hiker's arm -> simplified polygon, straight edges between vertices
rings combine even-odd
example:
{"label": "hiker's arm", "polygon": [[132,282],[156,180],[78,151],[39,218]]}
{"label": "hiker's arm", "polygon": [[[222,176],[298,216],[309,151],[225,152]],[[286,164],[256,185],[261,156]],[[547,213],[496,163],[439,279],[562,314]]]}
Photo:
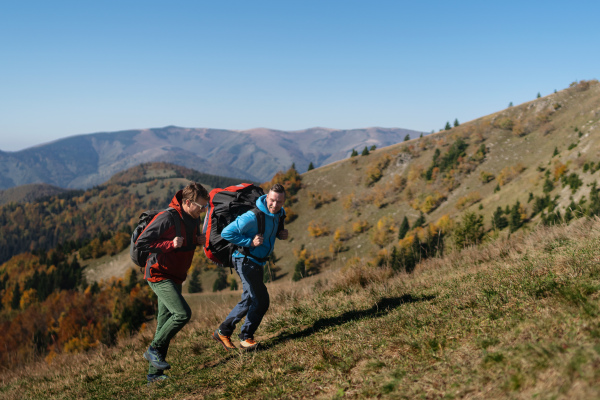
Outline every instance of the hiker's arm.
{"label": "hiker's arm", "polygon": [[240,216],[222,230],[221,235],[224,239],[236,245],[244,247],[252,247],[252,243],[257,231],[257,221],[254,213],[250,212]]}
{"label": "hiker's arm", "polygon": [[143,250],[155,253],[160,253],[172,251],[176,248],[175,244],[175,240],[161,238],[162,235],[172,226],[167,215],[161,214],[154,219],[139,236],[136,242],[136,246]]}

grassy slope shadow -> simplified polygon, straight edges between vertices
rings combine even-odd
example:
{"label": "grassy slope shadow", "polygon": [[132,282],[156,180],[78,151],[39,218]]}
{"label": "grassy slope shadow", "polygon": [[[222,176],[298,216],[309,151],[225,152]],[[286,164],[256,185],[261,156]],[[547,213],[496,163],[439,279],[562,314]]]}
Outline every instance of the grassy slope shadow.
{"label": "grassy slope shadow", "polygon": [[436,297],[430,295],[417,297],[407,294],[399,297],[383,298],[370,308],[365,310],[356,310],[348,311],[338,316],[319,319],[311,326],[306,328],[301,331],[292,333],[284,332],[262,344],[261,342],[260,350],[266,350],[270,348],[286,341],[302,338],[309,336],[327,328],[341,325],[348,322],[368,318],[377,318],[385,315],[404,304],[433,300]]}

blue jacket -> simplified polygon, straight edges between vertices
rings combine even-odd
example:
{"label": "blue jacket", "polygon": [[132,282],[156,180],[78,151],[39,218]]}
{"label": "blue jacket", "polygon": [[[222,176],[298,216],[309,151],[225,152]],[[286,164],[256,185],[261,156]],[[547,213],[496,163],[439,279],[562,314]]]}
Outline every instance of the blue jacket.
{"label": "blue jacket", "polygon": [[[250,252],[249,258],[259,265],[264,265],[266,262],[261,262],[253,257],[262,258],[268,257],[273,252],[280,218],[284,218],[285,214],[284,207],[276,214],[269,213],[266,203],[266,194],[257,199],[256,205],[265,215],[265,228],[263,244],[257,247],[252,247],[251,244],[258,231],[258,222],[256,216],[253,211],[249,211],[239,216],[231,223],[222,230],[221,235],[224,239],[236,245],[249,248]],[[233,253],[233,258],[241,258],[246,257],[237,250]]]}

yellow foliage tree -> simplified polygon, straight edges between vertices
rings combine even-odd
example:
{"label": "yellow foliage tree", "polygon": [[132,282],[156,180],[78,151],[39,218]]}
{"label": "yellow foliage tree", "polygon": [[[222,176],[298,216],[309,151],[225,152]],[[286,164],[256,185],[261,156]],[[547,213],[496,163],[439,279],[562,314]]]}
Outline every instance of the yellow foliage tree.
{"label": "yellow foliage tree", "polygon": [[327,224],[321,221],[311,221],[307,229],[310,236],[312,237],[316,237],[325,236],[329,234],[330,230]]}
{"label": "yellow foliage tree", "polygon": [[371,232],[371,241],[379,247],[383,247],[389,243],[392,239],[396,230],[396,226],[395,222],[392,217],[388,216],[383,216],[377,223],[374,227]]}

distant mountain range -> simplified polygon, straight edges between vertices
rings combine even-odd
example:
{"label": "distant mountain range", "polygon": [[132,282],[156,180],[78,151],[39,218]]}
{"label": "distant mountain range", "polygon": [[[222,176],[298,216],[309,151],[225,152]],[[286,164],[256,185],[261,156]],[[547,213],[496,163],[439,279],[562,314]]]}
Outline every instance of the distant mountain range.
{"label": "distant mountain range", "polygon": [[261,181],[269,180],[277,171],[286,169],[294,163],[300,172],[305,171],[311,161],[317,167],[348,157],[354,148],[360,151],[366,146],[384,147],[403,141],[407,134],[411,139],[420,136],[421,132],[396,128],[373,128],[346,130],[315,128],[298,131],[281,131],[262,128],[242,131],[167,126],[163,128],[97,133],[74,136],[15,152],[0,152],[0,190],[32,183],[45,183],[64,188],[86,188],[105,182],[113,175],[141,163],[161,161],[174,163],[209,174]]}

